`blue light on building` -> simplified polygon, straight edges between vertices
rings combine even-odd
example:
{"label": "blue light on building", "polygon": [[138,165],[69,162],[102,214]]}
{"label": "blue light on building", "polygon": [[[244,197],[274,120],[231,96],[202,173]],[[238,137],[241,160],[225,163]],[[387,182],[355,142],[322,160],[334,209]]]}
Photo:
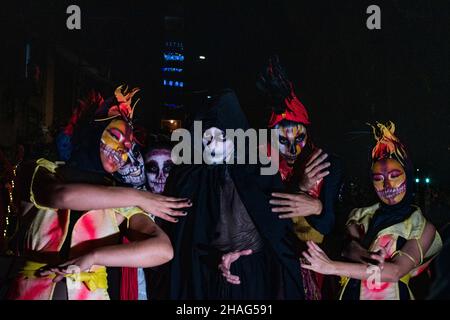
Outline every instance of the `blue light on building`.
{"label": "blue light on building", "polygon": [[164,72],[168,72],[179,73],[183,72],[183,69],[181,68],[167,67],[163,67],[162,70]]}
{"label": "blue light on building", "polygon": [[164,59],[167,61],[184,61],[184,55],[177,53],[164,53]]}
{"label": "blue light on building", "polygon": [[174,87],[178,87],[183,88],[184,86],[184,82],[182,81],[178,81],[168,80],[164,79],[163,81],[163,85],[165,86]]}
{"label": "blue light on building", "polygon": [[[183,108],[184,91],[184,76],[185,50],[183,41],[184,33],[184,18],[173,16],[164,16],[165,32],[164,48],[161,53],[163,56],[163,63],[160,70],[163,81],[162,100],[162,104],[165,108],[172,109],[176,109]],[[171,115],[169,111],[164,117],[169,117],[166,119],[174,119],[180,115]]]}

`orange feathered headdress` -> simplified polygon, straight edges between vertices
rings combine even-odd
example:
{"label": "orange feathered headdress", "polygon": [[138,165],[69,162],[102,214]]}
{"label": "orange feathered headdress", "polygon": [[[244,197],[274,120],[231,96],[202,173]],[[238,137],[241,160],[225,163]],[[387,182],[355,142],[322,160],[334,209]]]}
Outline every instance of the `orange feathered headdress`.
{"label": "orange feathered headdress", "polygon": [[395,130],[395,124],[390,120],[385,126],[377,121],[376,126],[369,124],[372,128],[375,139],[377,142],[375,146],[372,150],[372,162],[382,159],[392,158],[400,162],[401,165],[405,167],[406,166],[407,158],[406,148],[394,134]]}
{"label": "orange feathered headdress", "polygon": [[115,91],[115,96],[118,104],[115,104],[110,107],[106,118],[98,119],[95,121],[103,121],[110,120],[115,118],[120,117],[124,120],[131,126],[136,105],[140,99],[137,99],[133,105],[133,107],[131,104],[133,96],[141,89],[137,88],[134,88],[128,91],[128,86],[124,87],[123,85],[117,87]]}

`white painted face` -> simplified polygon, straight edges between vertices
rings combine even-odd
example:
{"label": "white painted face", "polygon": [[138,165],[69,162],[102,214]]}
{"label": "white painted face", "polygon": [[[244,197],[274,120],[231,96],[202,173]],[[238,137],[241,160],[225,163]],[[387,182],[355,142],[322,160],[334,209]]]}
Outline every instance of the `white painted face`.
{"label": "white painted face", "polygon": [[290,122],[286,124],[278,124],[275,128],[277,129],[279,138],[279,148],[280,154],[287,162],[291,166],[293,166],[296,160],[304,148],[306,144],[307,140],[307,130],[305,126],[300,123]]}
{"label": "white painted face", "polygon": [[173,166],[173,163],[171,159],[171,150],[167,149],[155,149],[150,152],[146,154],[146,161],[145,163],[147,175],[147,179],[149,184],[150,190],[154,193],[161,194],[164,190],[165,186],[168,175]]}
{"label": "white painted face", "polygon": [[225,163],[229,161],[233,155],[234,151],[234,146],[233,141],[225,138],[224,132],[220,129],[216,127],[211,127],[204,132],[202,141],[204,148],[204,159],[207,164],[218,164]]}
{"label": "white painted face", "polygon": [[133,143],[132,149],[128,153],[128,162],[116,172],[119,176],[119,180],[127,184],[137,187],[145,186],[146,180],[144,165],[144,160],[142,155],[137,148],[136,144]]}

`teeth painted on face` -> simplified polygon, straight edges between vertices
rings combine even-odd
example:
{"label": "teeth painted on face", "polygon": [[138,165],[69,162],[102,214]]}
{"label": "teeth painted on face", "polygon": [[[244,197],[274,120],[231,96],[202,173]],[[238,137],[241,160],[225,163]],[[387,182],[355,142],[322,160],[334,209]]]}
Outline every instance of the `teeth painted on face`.
{"label": "teeth painted on face", "polygon": [[130,173],[131,176],[137,177],[141,175],[141,170],[139,169],[140,170],[136,170]]}
{"label": "teeth painted on face", "polygon": [[124,166],[126,162],[124,161],[122,157],[122,153],[118,151],[113,149],[107,145],[102,142],[100,147],[101,147],[102,152],[104,153],[106,157],[110,158],[114,162],[116,163],[118,167],[122,167]]}
{"label": "teeth painted on face", "polygon": [[394,198],[400,194],[406,191],[406,185],[404,182],[403,184],[396,188],[391,188],[380,191],[377,192],[379,196],[385,198],[390,199]]}
{"label": "teeth painted on face", "polygon": [[158,182],[152,181],[150,182],[156,185],[163,185],[166,183],[164,182]]}

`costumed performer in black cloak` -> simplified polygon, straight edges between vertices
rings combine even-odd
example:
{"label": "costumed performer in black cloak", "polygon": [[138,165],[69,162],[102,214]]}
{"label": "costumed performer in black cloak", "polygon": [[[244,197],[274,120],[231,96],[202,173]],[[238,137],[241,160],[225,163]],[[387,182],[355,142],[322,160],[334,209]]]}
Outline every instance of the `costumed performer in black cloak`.
{"label": "costumed performer in black cloak", "polygon": [[[174,258],[169,267],[169,299],[304,299],[304,293],[300,269],[299,256],[295,251],[296,239],[291,220],[281,220],[272,213],[269,203],[271,192],[284,189],[279,175],[261,175],[259,165],[230,164],[230,160],[237,157],[234,142],[225,136],[225,129],[239,129],[248,130],[249,126],[234,92],[227,89],[212,98],[206,109],[196,115],[195,121],[202,121],[202,148],[208,156],[204,157],[202,164],[183,164],[174,167],[169,176],[165,194],[192,199],[193,204],[185,217],[181,217],[178,223],[173,226],[171,237],[174,248]],[[240,275],[240,285],[232,284],[226,281],[218,267],[221,258],[224,253],[246,249],[252,254],[242,257],[232,264],[231,272]]]}

